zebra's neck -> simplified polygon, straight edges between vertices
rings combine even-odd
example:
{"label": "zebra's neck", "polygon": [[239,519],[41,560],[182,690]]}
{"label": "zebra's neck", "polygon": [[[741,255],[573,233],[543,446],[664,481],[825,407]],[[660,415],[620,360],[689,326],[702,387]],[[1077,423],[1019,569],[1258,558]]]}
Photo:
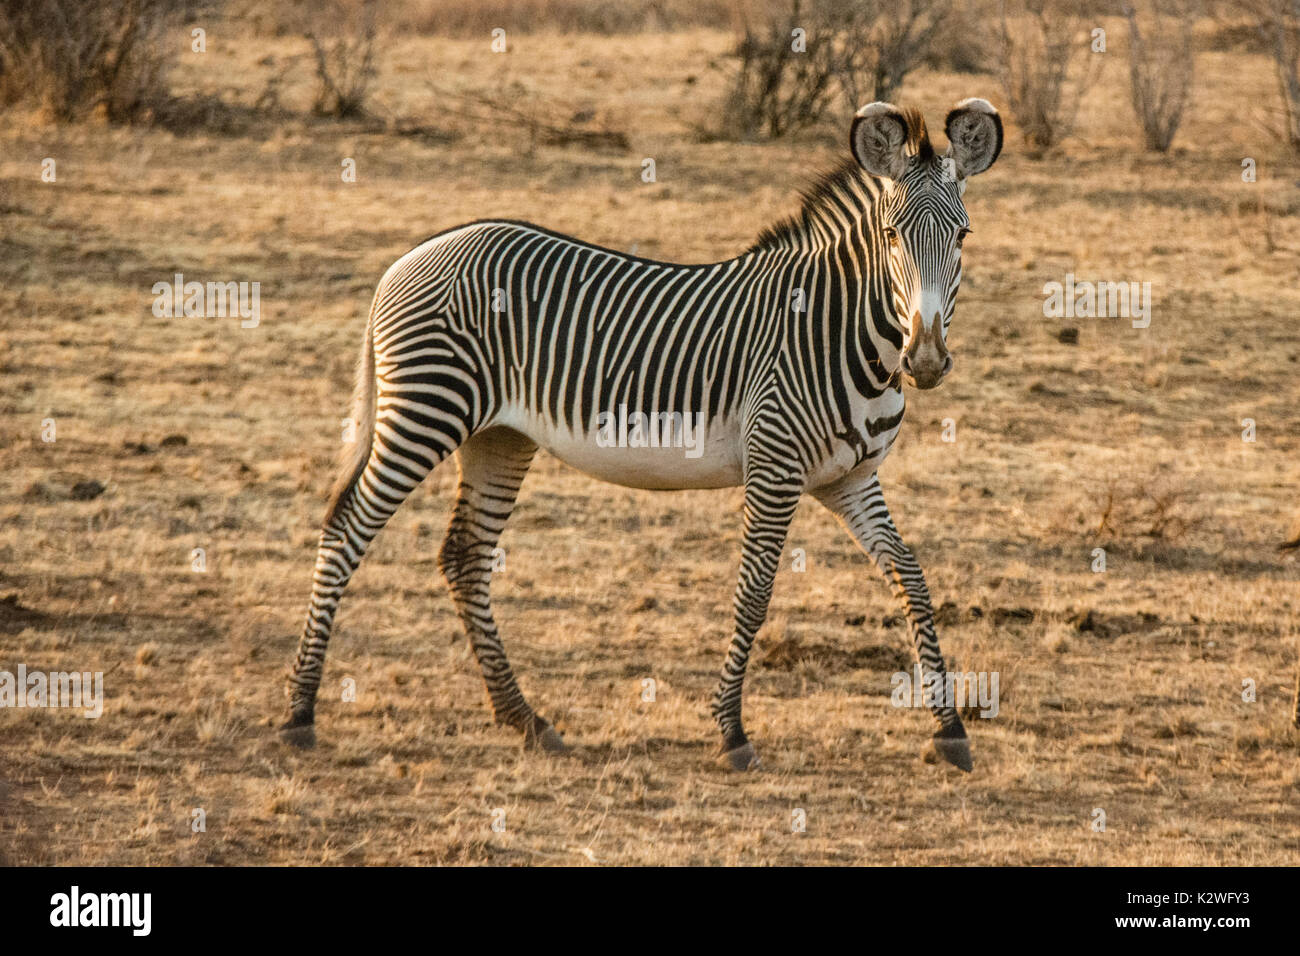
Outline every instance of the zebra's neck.
{"label": "zebra's neck", "polygon": [[788,309],[796,317],[790,324],[795,333],[841,345],[847,372],[860,392],[867,395],[877,394],[894,378],[898,368],[903,335],[889,292],[884,239],[877,218],[877,203],[881,194],[881,183],[863,171],[856,161],[848,160],[803,192],[800,211],[763,230],[754,244],[738,259],[765,264],[764,273],[779,272],[786,280],[768,287],[783,300],[770,303],[771,308]]}

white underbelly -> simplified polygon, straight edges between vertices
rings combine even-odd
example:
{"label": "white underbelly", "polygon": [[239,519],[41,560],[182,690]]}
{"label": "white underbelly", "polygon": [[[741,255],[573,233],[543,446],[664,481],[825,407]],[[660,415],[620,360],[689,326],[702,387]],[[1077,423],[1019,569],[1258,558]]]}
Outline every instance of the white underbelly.
{"label": "white underbelly", "polygon": [[504,409],[492,422],[515,429],[572,467],[596,479],[627,487],[651,490],[675,490],[735,487],[744,483],[738,426],[721,419],[681,429],[662,429],[627,427],[616,421],[609,428],[584,435],[550,426],[547,422],[524,411]]}

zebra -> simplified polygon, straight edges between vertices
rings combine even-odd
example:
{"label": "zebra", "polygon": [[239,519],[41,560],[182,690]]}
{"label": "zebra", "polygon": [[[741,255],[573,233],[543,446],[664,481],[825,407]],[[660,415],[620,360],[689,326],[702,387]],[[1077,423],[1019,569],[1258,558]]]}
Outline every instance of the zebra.
{"label": "zebra", "polygon": [[[494,552],[538,447],[590,476],[624,486],[656,490],[743,487],[743,542],[734,599],[734,628],[711,709],[721,734],[720,765],[743,772],[759,762],[742,722],[742,686],[755,637],[765,619],[789,525],[805,492],[830,510],[889,582],[905,610],[925,686],[947,686],[929,593],[920,565],[895,528],[876,474],[897,436],[905,412],[903,384],[934,389],[954,366],[946,341],[961,275],[961,247],[971,226],[962,201],[968,177],[986,171],[1002,151],[1002,119],[989,101],[973,98],[957,103],[944,120],[949,149],[936,153],[920,111],[874,101],[854,114],[849,157],[804,193],[800,212],[761,232],[755,244],[736,258],[705,264],[676,264],[624,254],[523,222],[484,219],[438,233],[396,260],[378,284],[367,322],[354,397],[355,450],[331,493],[321,533],[306,621],[287,685],[291,713],[280,734],[295,746],[314,745],[314,705],[340,597],[374,536],[434,467],[454,453],[460,470],[457,498],[437,561],[482,672],[496,721],[521,731],[526,745],[550,752],[568,749],[558,731],[525,701],[505,652],[488,598]],[[597,429],[616,409],[636,415],[695,414],[705,427],[698,456],[662,447],[606,447]],[[926,699],[937,727],[922,756],[971,771],[970,746],[959,713],[941,694]]]}

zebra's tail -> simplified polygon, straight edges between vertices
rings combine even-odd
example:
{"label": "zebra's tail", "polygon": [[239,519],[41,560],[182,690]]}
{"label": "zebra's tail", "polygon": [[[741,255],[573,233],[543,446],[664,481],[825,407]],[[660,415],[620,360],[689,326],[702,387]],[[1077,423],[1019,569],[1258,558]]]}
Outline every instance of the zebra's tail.
{"label": "zebra's tail", "polygon": [[371,452],[376,412],[376,383],[373,328],[374,314],[373,307],[367,319],[366,330],[358,363],[351,418],[354,428],[354,440],[350,449],[345,448],[341,470],[330,493],[324,525],[330,525],[365,469]]}

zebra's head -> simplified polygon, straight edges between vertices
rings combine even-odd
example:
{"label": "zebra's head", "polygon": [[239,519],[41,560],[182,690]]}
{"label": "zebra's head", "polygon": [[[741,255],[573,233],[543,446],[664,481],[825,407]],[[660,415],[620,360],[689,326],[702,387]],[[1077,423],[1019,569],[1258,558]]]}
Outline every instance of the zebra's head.
{"label": "zebra's head", "polygon": [[939,156],[930,144],[924,120],[917,110],[903,110],[882,101],[864,106],[856,115],[850,136],[854,157],[867,172],[882,179],[882,190],[867,228],[873,231],[868,241],[883,251],[888,267],[893,311],[904,334],[900,368],[908,383],[925,390],[939,385],[954,363],[945,342],[961,277],[961,246],[971,227],[962,201],[967,177],[987,170],[997,158],[1003,142],[1002,124],[996,109],[984,99],[962,100],[948,115],[944,126],[950,144],[946,153]]}

